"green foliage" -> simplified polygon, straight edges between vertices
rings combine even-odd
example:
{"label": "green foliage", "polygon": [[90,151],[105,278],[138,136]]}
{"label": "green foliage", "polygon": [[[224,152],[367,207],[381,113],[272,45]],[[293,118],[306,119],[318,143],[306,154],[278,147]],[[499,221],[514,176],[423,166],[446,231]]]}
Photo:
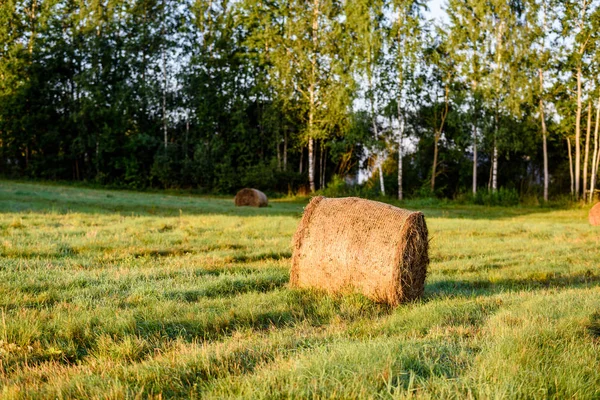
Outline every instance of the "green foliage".
{"label": "green foliage", "polygon": [[[478,152],[476,187],[488,186],[487,171],[498,164],[498,187],[516,187],[523,196],[535,190],[543,163],[538,100],[545,103],[552,196],[557,197],[570,191],[570,178],[565,146],[582,121],[582,106],[597,99],[599,3],[538,1],[449,1],[447,27],[426,20],[423,1],[340,1],[336,0],[267,2],[255,0],[193,0],[183,3],[170,0],[49,1],[9,0],[0,3],[0,175],[11,177],[77,181],[135,188],[196,188],[203,191],[230,193],[246,184],[284,193],[300,191],[307,183],[321,190],[334,175],[353,177],[367,165],[387,164],[402,149],[404,172],[401,185],[407,195],[419,195],[424,182],[435,183],[435,195],[452,198],[465,191],[474,175],[469,165],[476,144]],[[398,190],[398,179],[388,166],[382,176],[388,195]],[[585,144],[570,142],[576,152],[595,144],[591,138]],[[575,176],[593,165],[582,166],[576,155]],[[547,78],[547,85],[537,83],[540,68]]]}
{"label": "green foliage", "polygon": [[327,197],[350,197],[375,198],[380,197],[380,193],[378,189],[375,185],[367,185],[349,184],[342,178],[338,175],[334,175],[327,187],[319,191],[319,193]]}
{"label": "green foliage", "polygon": [[471,195],[471,202],[474,204],[490,206],[503,206],[507,207],[514,206],[518,205],[520,201],[520,197],[518,192],[514,189],[501,188],[495,191],[489,190],[479,190],[475,195]]}

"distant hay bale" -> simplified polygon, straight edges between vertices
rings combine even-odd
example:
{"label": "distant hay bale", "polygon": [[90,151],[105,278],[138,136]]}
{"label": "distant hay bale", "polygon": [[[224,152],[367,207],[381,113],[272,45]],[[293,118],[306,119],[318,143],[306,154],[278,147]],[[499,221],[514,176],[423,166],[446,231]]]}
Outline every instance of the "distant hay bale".
{"label": "distant hay bale", "polygon": [[295,287],[315,287],[331,292],[338,292],[350,287],[358,290],[371,299],[393,305],[419,298],[423,293],[428,264],[428,230],[422,213],[405,210],[383,203],[351,197],[347,198],[327,198],[320,196],[312,199],[306,208],[293,240],[293,251],[290,284]]}
{"label": "distant hay bale", "polygon": [[588,219],[589,217],[589,223],[594,226],[600,226],[600,202],[596,204],[595,204],[590,211],[589,214]]}
{"label": "distant hay bale", "polygon": [[266,195],[262,192],[256,189],[244,188],[237,193],[235,197],[235,205],[238,206],[266,207],[268,206],[268,200]]}

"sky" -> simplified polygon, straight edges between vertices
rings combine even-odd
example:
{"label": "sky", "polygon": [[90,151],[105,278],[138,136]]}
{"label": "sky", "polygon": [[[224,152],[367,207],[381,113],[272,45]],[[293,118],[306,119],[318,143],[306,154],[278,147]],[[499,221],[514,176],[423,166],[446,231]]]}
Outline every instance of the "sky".
{"label": "sky", "polygon": [[429,0],[428,5],[429,11],[425,14],[429,18],[435,19],[440,22],[447,20],[446,16],[445,11],[446,0]]}

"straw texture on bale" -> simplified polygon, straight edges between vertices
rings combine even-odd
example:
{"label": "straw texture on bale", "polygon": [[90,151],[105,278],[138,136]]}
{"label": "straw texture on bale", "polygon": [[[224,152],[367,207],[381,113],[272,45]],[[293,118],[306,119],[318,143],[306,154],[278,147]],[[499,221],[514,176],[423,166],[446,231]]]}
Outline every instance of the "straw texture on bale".
{"label": "straw texture on bale", "polygon": [[244,188],[237,193],[235,197],[235,206],[267,207],[268,203],[268,200],[266,195],[262,192],[256,189]]}
{"label": "straw texture on bale", "polygon": [[600,226],[600,203],[596,203],[592,208],[589,213],[588,220],[589,218],[589,223],[594,226]]}
{"label": "straw texture on bale", "polygon": [[348,288],[357,290],[373,300],[394,305],[419,298],[423,292],[428,264],[428,230],[422,213],[405,210],[387,204],[358,198],[327,198],[320,196],[312,199],[306,208],[293,240],[293,251],[290,284],[295,287],[313,287],[332,292],[344,291]]}

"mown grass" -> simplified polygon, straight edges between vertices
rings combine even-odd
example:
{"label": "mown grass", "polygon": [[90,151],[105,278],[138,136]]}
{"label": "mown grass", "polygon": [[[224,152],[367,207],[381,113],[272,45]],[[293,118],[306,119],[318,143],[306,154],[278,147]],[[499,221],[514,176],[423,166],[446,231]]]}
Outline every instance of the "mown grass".
{"label": "mown grass", "polygon": [[328,296],[318,292],[288,289],[290,242],[306,201],[276,200],[266,209],[235,208],[229,199],[108,191],[17,183],[2,181],[0,185],[0,396],[4,398],[134,398],[139,397],[270,398],[600,398],[600,230],[587,225],[585,209],[505,208],[409,202],[402,206],[424,210],[430,231],[432,260],[423,301],[391,309],[354,294]]}

